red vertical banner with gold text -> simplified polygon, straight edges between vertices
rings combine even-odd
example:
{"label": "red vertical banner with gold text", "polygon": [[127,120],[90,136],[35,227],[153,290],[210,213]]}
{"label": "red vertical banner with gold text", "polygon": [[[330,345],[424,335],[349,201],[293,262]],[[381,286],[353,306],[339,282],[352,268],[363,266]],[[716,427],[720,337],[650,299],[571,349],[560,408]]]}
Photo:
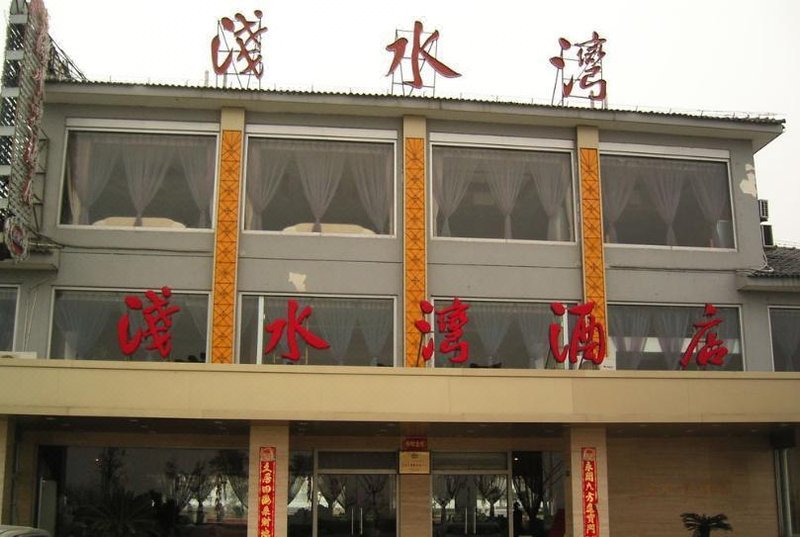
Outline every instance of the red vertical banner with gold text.
{"label": "red vertical banner with gold text", "polygon": [[274,483],[275,479],[276,447],[260,447],[259,452],[259,496],[258,537],[274,537],[275,533],[275,488]]}
{"label": "red vertical banner with gold text", "polygon": [[581,477],[583,505],[583,537],[595,537],[599,536],[599,517],[597,511],[597,505],[598,501],[597,494],[596,453],[596,448],[586,447],[581,448]]}

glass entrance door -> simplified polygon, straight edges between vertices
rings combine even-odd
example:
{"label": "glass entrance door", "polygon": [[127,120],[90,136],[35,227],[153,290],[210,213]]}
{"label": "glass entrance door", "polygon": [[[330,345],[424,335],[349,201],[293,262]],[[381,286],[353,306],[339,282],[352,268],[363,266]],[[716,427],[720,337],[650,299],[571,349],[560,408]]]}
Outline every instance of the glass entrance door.
{"label": "glass entrance door", "polygon": [[397,524],[396,503],[396,475],[384,473],[319,473],[317,481],[317,537],[338,537],[353,536],[376,537],[395,537]]}
{"label": "glass entrance door", "polygon": [[497,537],[508,537],[507,475],[497,474],[439,474],[432,476],[433,506],[433,533],[435,537],[463,535],[473,535]]}

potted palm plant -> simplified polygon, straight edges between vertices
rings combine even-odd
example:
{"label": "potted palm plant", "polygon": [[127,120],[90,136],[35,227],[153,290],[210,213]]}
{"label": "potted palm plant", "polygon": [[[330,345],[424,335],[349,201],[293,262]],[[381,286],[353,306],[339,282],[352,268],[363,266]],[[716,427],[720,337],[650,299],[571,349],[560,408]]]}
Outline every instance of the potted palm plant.
{"label": "potted palm plant", "polygon": [[715,530],[732,531],[732,527],[726,515],[721,513],[713,516],[704,514],[690,513],[684,513],[680,515],[684,525],[687,530],[692,531],[692,537],[710,537],[711,532]]}

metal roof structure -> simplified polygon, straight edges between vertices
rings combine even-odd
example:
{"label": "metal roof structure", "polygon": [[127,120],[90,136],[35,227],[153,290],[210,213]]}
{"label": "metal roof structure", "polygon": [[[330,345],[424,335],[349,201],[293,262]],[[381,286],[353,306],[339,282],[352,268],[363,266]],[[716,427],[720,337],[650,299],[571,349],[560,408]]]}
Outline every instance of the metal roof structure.
{"label": "metal roof structure", "polygon": [[498,96],[494,97],[435,96],[415,95],[402,96],[384,92],[377,92],[349,90],[292,89],[276,87],[269,89],[222,87],[187,83],[183,84],[159,82],[105,81],[74,78],[65,78],[48,77],[48,82],[93,86],[118,87],[141,87],[215,91],[230,94],[241,94],[283,96],[319,96],[398,99],[434,103],[472,103],[492,105],[510,105],[545,110],[562,110],[596,113],[610,115],[622,113],[633,113],[645,116],[700,119],[725,120],[740,123],[749,123],[775,125],[785,125],[785,119],[775,114],[763,112],[743,112],[669,109],[647,106],[597,108],[545,104],[534,99],[528,99]]}

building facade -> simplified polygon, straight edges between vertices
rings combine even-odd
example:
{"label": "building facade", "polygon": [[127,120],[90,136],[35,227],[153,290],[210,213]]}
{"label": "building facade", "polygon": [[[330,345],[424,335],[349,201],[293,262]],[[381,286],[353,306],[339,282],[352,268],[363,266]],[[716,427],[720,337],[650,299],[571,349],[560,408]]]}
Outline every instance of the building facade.
{"label": "building facade", "polygon": [[[113,534],[123,515],[137,534],[323,536],[339,535],[654,536],[681,535],[681,513],[725,513],[738,534],[789,536],[800,533],[800,448],[795,447],[800,410],[800,265],[796,249],[763,247],[752,155],[782,133],[782,121],[367,95],[303,93],[83,82],[50,82],[40,129],[47,141],[36,180],[38,234],[27,261],[0,261],[1,348],[8,356],[0,360],[0,468],[2,523],[39,525],[59,536]],[[607,355],[601,363],[558,353],[602,343]],[[593,304],[593,325],[555,307]]]}

